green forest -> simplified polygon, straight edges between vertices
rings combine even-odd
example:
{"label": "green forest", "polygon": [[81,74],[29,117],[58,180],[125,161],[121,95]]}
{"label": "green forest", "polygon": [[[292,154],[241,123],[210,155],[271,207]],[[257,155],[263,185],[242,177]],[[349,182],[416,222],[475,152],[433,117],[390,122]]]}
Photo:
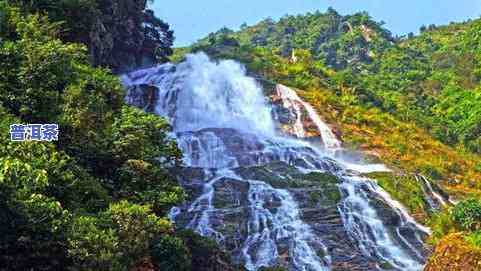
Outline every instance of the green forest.
{"label": "green forest", "polygon": [[[481,19],[441,26],[422,26],[419,35],[396,36],[364,12],[343,16],[331,8],[326,11],[264,20],[254,25],[242,25],[239,31],[223,28],[188,47],[173,48],[174,34],[167,22],[158,19],[144,1],[114,0],[52,0],[30,1],[0,0],[0,270],[139,270],[184,271],[245,270],[232,264],[228,255],[212,241],[189,230],[176,229],[166,216],[169,210],[189,197],[176,180],[175,171],[182,163],[182,155],[175,141],[168,134],[171,128],[165,119],[124,104],[125,91],[117,74],[139,67],[170,61],[180,62],[187,53],[203,51],[214,59],[237,59],[267,88],[279,82],[294,88],[330,123],[340,132],[344,144],[354,150],[361,150],[395,170],[391,173],[375,175],[383,188],[405,205],[417,220],[431,227],[433,232],[428,241],[434,252],[425,270],[444,270],[443,266],[450,264],[461,270],[467,265],[481,267]],[[12,123],[59,123],[61,134],[57,142],[10,142],[9,128]],[[424,174],[460,203],[437,213],[428,212],[419,196],[419,186],[410,174]]]}
{"label": "green forest", "polygon": [[[174,178],[171,171],[181,163],[181,154],[175,142],[166,136],[171,127],[164,119],[124,104],[124,91],[117,76],[111,72],[139,65],[144,61],[155,63],[164,61],[172,52],[172,32],[167,24],[153,16],[153,12],[137,2],[120,0],[47,1],[0,1],[0,127],[1,135],[0,142],[0,270],[146,270],[155,266],[156,270],[190,270],[193,264],[200,270],[229,270],[220,263],[225,257],[213,242],[188,231],[175,231],[165,215],[170,208],[183,200],[186,195]],[[37,142],[10,142],[9,126],[14,123],[59,123],[61,133],[60,139],[57,143]],[[135,22],[135,28],[126,33],[128,19]]]}

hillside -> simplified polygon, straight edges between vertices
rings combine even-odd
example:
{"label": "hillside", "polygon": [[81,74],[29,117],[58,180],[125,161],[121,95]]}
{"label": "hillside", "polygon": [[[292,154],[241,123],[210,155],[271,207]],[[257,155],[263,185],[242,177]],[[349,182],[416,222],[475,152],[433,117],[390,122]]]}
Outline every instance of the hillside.
{"label": "hillside", "polygon": [[393,115],[403,121],[411,121],[429,131],[437,139],[451,146],[462,145],[472,152],[479,153],[479,99],[479,46],[480,42],[478,35],[481,25],[479,20],[449,26],[422,28],[423,32],[419,36],[400,37],[394,38],[381,24],[376,22],[364,12],[349,16],[342,16],[330,8],[325,14],[319,12],[302,16],[285,16],[277,22],[267,19],[253,26],[245,27],[239,32],[222,29],[191,46],[192,51],[205,50],[218,57],[223,57],[222,47],[246,47],[273,51],[275,56],[292,58],[294,50],[305,50],[309,52],[309,59],[323,66],[315,68],[319,74],[324,68],[334,70],[339,76],[328,80],[336,80],[335,84],[355,89],[357,95],[363,105],[376,107]]}
{"label": "hillside", "polygon": [[[342,17],[332,10],[324,13],[282,17],[279,21],[266,20],[252,26],[245,26],[238,32],[222,29],[188,48],[183,48],[173,55],[178,59],[187,52],[205,51],[215,58],[234,58],[245,64],[250,72],[258,77],[268,89],[276,82],[297,88],[301,96],[311,103],[338,132],[345,144],[354,150],[361,149],[369,158],[387,163],[400,176],[419,174],[427,176],[451,195],[460,200],[474,198],[478,209],[481,192],[481,96],[480,73],[481,62],[480,47],[481,19],[444,26],[423,27],[420,35],[394,38],[382,26],[363,13]],[[431,240],[435,244],[445,233],[463,231],[472,232],[466,240],[477,246],[478,227],[467,228],[456,224],[452,217],[453,209],[448,209],[440,214],[426,213],[424,203],[412,195],[414,191],[421,191],[421,187],[414,181],[405,180],[399,184],[396,178],[379,179],[382,186],[410,209],[419,218],[432,226],[435,233]],[[474,214],[463,213],[471,219],[478,221],[477,210]],[[438,270],[431,263],[430,270]]]}

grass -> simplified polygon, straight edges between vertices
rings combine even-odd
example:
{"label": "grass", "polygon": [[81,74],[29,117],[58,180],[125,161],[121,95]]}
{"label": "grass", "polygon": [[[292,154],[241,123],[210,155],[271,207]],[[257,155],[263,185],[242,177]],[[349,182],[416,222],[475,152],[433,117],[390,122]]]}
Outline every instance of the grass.
{"label": "grass", "polygon": [[436,140],[424,130],[409,122],[402,122],[387,113],[381,112],[377,109],[368,109],[355,104],[349,104],[342,101],[350,101],[349,94],[334,95],[332,91],[322,90],[301,91],[301,96],[308,102],[312,104],[329,123],[336,125],[338,130],[342,131],[342,139],[347,147],[363,151],[369,154],[378,156],[383,162],[397,172],[404,173],[422,173],[429,177],[449,193],[459,198],[476,197],[481,197],[481,173],[480,169],[481,157],[460,149],[456,150]]}
{"label": "grass", "polygon": [[412,175],[397,175],[393,173],[372,173],[367,176],[376,179],[379,185],[385,190],[395,199],[402,203],[418,221],[425,222],[429,215],[427,205],[424,199],[423,191],[420,185]]}
{"label": "grass", "polygon": [[468,243],[476,247],[481,248],[481,231],[478,231],[471,233],[466,236],[465,239]]}

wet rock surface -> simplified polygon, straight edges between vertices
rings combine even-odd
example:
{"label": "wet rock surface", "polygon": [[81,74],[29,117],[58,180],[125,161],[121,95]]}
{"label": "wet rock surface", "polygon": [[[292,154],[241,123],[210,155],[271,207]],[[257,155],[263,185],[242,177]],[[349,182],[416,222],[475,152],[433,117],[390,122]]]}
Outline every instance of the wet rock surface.
{"label": "wet rock surface", "polygon": [[[128,86],[153,85],[160,91],[154,112],[171,119],[177,141],[183,153],[186,167],[178,170],[178,179],[190,196],[184,204],[172,210],[170,217],[179,229],[188,228],[215,241],[230,254],[234,262],[252,271],[267,267],[281,266],[291,271],[358,270],[421,270],[425,256],[422,240],[425,235],[421,227],[391,198],[375,182],[348,168],[334,155],[343,149],[335,134],[310,105],[301,100],[293,89],[276,85],[280,99],[273,101],[276,118],[272,119],[272,110],[264,101],[261,90],[253,79],[246,77],[244,69],[232,61],[211,62],[204,56],[188,56],[186,63],[175,65],[165,65],[133,73],[122,78]],[[136,105],[145,106],[149,104],[149,96],[134,95]],[[287,132],[280,136],[274,129],[285,124]]]}
{"label": "wet rock surface", "polygon": [[147,112],[155,112],[155,105],[159,97],[159,90],[155,86],[144,84],[133,86],[127,90],[127,103],[136,107],[142,109]]}
{"label": "wet rock surface", "polygon": [[[367,257],[358,249],[356,243],[352,241],[345,229],[338,206],[342,198],[338,185],[341,180],[337,177],[329,173],[303,173],[294,167],[283,162],[273,162],[262,166],[246,167],[239,167],[234,170],[236,174],[246,180],[261,180],[276,188],[284,189],[292,195],[298,204],[302,220],[310,226],[316,236],[321,238],[330,257],[332,270],[397,270],[386,264],[379,264],[379,260]],[[238,263],[242,265],[242,245],[247,239],[249,217],[251,213],[248,199],[249,183],[234,179],[222,178],[214,184],[213,205],[215,209],[211,214],[211,222],[214,228],[223,235],[221,242],[222,246],[229,252]],[[200,169],[187,168],[180,174],[184,187],[193,194],[191,198],[197,198],[201,193],[203,184],[209,180],[209,176],[212,172],[206,174]],[[399,216],[380,200],[373,200],[380,216],[385,218],[386,226],[392,225],[393,229],[400,223]],[[187,227],[198,213],[194,212],[187,212],[188,205],[181,207],[185,210],[176,219],[177,226],[181,228]],[[277,265],[282,266],[289,266],[288,240],[277,243],[277,250],[281,256]],[[280,200],[273,197],[263,206],[275,213],[280,204]],[[318,253],[321,258],[325,252],[319,245]],[[202,177],[207,180],[201,181]]]}

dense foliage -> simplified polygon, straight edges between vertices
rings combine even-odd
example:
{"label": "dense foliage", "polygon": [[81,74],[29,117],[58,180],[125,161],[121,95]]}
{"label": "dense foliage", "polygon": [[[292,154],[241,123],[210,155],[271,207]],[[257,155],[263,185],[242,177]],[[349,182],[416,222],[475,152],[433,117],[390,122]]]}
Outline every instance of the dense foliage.
{"label": "dense foliage", "polygon": [[203,48],[207,47],[209,51],[214,43],[221,43],[229,45],[246,44],[271,50],[278,50],[279,54],[285,57],[292,57],[294,49],[304,49],[310,51],[314,59],[323,61],[329,67],[338,69],[349,68],[357,69],[372,61],[375,56],[386,49],[394,40],[388,30],[382,28],[382,23],[375,22],[368,14],[364,12],[346,16],[342,16],[331,8],[325,13],[318,12],[295,16],[286,16],[275,22],[271,19],[266,19],[253,26],[243,26],[241,31],[235,33],[228,29],[224,28],[195,44],[193,48]]}
{"label": "dense foliage", "polygon": [[174,38],[173,33],[168,24],[154,16],[153,11],[146,8],[148,1],[116,0],[39,0],[32,1],[15,0],[6,1],[19,7],[26,12],[39,12],[47,15],[51,21],[63,26],[59,36],[63,41],[81,43],[87,45],[90,59],[95,66],[102,66],[111,68],[115,71],[121,71],[134,68],[139,65],[145,65],[160,61],[166,61],[168,56],[172,53],[172,47]]}
{"label": "dense foliage", "polygon": [[[169,263],[174,265],[171,270],[191,270],[191,259],[200,253],[214,258],[221,252],[208,241],[196,235],[177,234],[165,215],[172,206],[184,200],[185,194],[173,176],[172,170],[181,165],[181,154],[174,140],[169,137],[170,126],[164,119],[124,104],[124,91],[117,77],[105,68],[93,68],[91,64],[115,67],[118,63],[109,63],[113,59],[122,59],[122,53],[135,57],[137,52],[123,51],[121,42],[129,42],[119,35],[111,28],[103,29],[117,40],[111,49],[116,52],[109,56],[99,55],[89,58],[96,45],[82,38],[83,34],[92,37],[90,16],[98,15],[94,9],[107,5],[112,1],[67,1],[0,1],[0,221],[0,270],[131,270],[145,265],[154,270],[165,270],[165,252],[170,256]],[[58,142],[11,142],[9,127],[15,123],[59,123],[60,136]],[[151,38],[142,40],[158,49],[162,46],[170,47],[171,41],[163,45],[158,32],[145,26],[146,35]],[[140,15],[120,4],[137,4],[143,1],[118,1],[117,7],[135,17]],[[163,23],[146,10],[142,16],[152,21],[152,27]],[[215,261],[206,271],[221,265]],[[167,50],[161,50],[164,57],[171,53]],[[74,41],[88,44],[72,43],[65,41]]]}
{"label": "dense foliage", "polygon": [[[191,232],[177,232],[164,216],[171,206],[183,200],[186,196],[171,174],[171,170],[181,164],[181,155],[174,141],[168,137],[169,125],[165,120],[123,104],[123,90],[118,80],[106,67],[119,71],[156,61],[165,61],[172,52],[173,32],[146,7],[146,1],[112,0],[10,1],[0,0],[0,222],[0,270],[130,270],[145,262],[159,270],[230,270],[227,257],[213,243]],[[253,26],[244,26],[237,32],[224,28],[187,48],[178,49],[173,58],[178,61],[186,52],[203,50],[214,57],[239,59],[269,89],[275,81],[293,87],[341,132],[346,146],[366,151],[389,165],[398,175],[375,175],[381,185],[422,219],[431,214],[424,214],[425,205],[419,185],[405,173],[423,173],[454,196],[461,198],[481,195],[481,37],[481,20],[446,26],[423,28],[421,35],[396,38],[364,12],[344,17],[330,8],[326,13],[317,12],[303,16],[287,16],[277,21],[267,19]],[[448,233],[466,232],[465,241],[474,246],[481,246],[479,199],[468,200],[431,217],[435,242]],[[10,142],[8,129],[11,123],[59,123],[61,135],[57,143],[30,142],[18,143]]]}

